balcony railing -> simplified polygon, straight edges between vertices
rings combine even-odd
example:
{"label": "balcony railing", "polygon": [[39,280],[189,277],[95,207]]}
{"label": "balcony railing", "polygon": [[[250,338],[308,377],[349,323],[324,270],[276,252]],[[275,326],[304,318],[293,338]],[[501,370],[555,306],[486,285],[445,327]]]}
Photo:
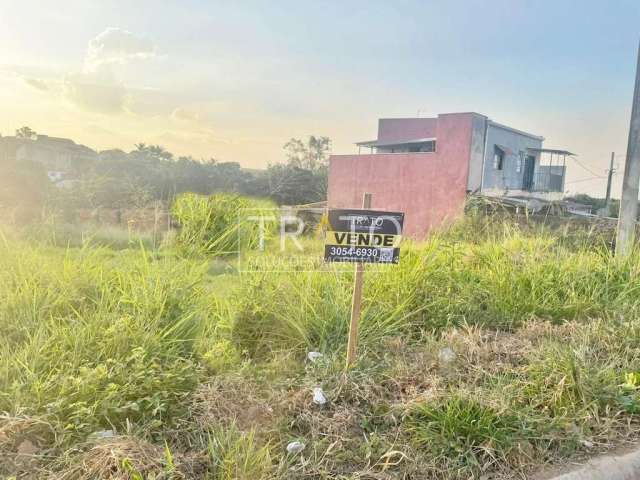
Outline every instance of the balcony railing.
{"label": "balcony railing", "polygon": [[564,192],[564,179],[566,167],[561,165],[547,166],[542,166],[538,166],[533,176],[533,181],[528,189],[529,190],[535,192]]}

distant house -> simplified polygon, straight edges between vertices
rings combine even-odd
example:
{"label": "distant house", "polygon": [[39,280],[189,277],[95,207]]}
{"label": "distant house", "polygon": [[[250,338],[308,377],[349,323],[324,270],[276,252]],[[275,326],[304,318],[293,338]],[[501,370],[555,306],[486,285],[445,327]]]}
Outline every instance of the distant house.
{"label": "distant house", "polygon": [[61,186],[69,185],[73,178],[73,173],[86,164],[97,159],[98,155],[95,151],[86,146],[77,144],[72,140],[44,135],[38,135],[34,138],[6,137],[0,137],[0,161],[23,161],[27,160],[41,164],[45,169],[50,180],[54,183]]}
{"label": "distant house", "polygon": [[373,194],[372,208],[405,211],[405,231],[411,236],[421,236],[448,219],[455,218],[462,211],[466,195],[471,192],[494,196],[530,197],[551,200],[561,199],[564,191],[565,160],[571,153],[564,150],[552,150],[541,147],[545,138],[492,121],[486,116],[475,113],[449,113],[430,118],[379,119],[377,139],[357,143],[359,153],[355,155],[334,155],[330,156],[328,203],[333,208],[359,208],[364,191]]}

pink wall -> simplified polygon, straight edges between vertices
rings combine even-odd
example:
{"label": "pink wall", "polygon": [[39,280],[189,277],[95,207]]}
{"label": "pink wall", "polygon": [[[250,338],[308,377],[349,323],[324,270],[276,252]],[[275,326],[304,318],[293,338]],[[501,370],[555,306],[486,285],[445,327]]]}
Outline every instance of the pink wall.
{"label": "pink wall", "polygon": [[360,208],[364,191],[372,194],[372,208],[405,212],[405,235],[422,238],[433,228],[461,214],[465,201],[471,141],[472,114],[444,114],[437,118],[437,153],[410,153],[355,155],[332,155],[330,159],[328,201],[330,208]]}
{"label": "pink wall", "polygon": [[439,121],[435,118],[402,118],[398,119],[380,119],[378,125],[378,141],[383,143],[397,141],[403,141],[424,138],[428,138],[435,137],[437,132],[437,123]]}

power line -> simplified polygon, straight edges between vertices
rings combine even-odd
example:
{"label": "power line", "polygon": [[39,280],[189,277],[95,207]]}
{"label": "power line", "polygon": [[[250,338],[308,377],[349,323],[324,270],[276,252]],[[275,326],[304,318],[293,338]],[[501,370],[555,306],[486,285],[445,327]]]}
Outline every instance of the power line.
{"label": "power line", "polygon": [[577,180],[569,181],[565,182],[565,184],[570,184],[583,182],[597,180],[604,178],[605,177],[587,177],[589,178],[585,178]]}
{"label": "power line", "polygon": [[571,157],[579,166],[593,175],[598,178],[606,178],[603,176],[598,174],[583,164],[579,161],[578,161],[577,157]]}

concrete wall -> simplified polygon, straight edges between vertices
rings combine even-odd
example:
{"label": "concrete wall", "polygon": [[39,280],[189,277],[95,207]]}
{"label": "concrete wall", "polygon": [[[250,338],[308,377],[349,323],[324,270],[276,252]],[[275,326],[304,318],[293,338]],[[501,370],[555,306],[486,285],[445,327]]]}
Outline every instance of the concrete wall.
{"label": "concrete wall", "polygon": [[17,151],[17,160],[22,161],[27,160],[39,163],[45,167],[49,171],[67,171],[71,169],[72,155],[66,150],[56,150],[49,148],[44,148],[32,142],[23,144]]}
{"label": "concrete wall", "polygon": [[433,153],[407,153],[351,155],[334,155],[330,156],[328,203],[330,208],[360,208],[364,191],[372,194],[372,208],[405,212],[405,235],[417,238],[424,237],[430,230],[460,215],[463,211],[466,194],[471,141],[473,114],[441,114],[437,120],[435,135],[424,135],[437,137],[437,151]]}
{"label": "concrete wall", "polygon": [[485,150],[485,137],[488,119],[484,115],[473,114],[470,152],[469,171],[467,186],[468,191],[473,192],[480,191],[482,182],[482,175],[483,161]]}
{"label": "concrete wall", "polygon": [[97,153],[81,146],[75,144],[71,141],[71,145],[61,142],[57,143],[39,140],[35,141],[26,141],[17,149],[16,156],[18,161],[27,160],[33,161],[42,164],[47,170],[54,171],[69,171],[75,166],[97,159],[98,157]]}
{"label": "concrete wall", "polygon": [[[521,154],[526,155],[526,148],[542,148],[542,139],[516,132],[510,129],[506,129],[489,121],[484,164],[484,176],[481,189],[498,191],[513,190],[519,190],[523,189],[524,169],[524,157],[518,173],[517,166]],[[507,153],[504,158],[503,170],[497,170],[494,166],[494,154],[496,145],[501,145],[509,149],[512,153]],[[536,157],[536,172],[539,165],[539,157]]]}

